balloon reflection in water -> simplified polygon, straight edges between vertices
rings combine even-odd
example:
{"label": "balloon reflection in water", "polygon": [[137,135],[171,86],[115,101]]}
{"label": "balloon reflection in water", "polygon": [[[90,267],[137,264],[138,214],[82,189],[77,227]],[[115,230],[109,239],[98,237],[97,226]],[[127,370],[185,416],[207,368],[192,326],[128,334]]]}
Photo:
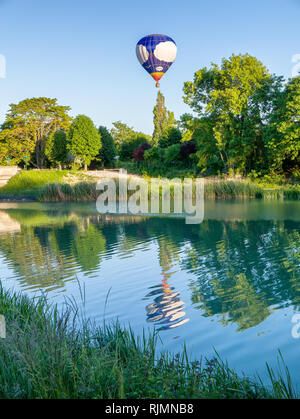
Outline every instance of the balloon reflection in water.
{"label": "balloon reflection in water", "polygon": [[151,291],[146,295],[145,300],[155,296],[154,302],[146,306],[147,316],[147,321],[152,322],[161,327],[157,330],[165,330],[175,328],[181,326],[189,321],[189,318],[184,318],[186,314],[183,310],[185,303],[180,298],[179,292],[174,292],[174,288],[167,282],[172,273],[167,274],[163,272],[164,278],[161,284],[151,287]]}

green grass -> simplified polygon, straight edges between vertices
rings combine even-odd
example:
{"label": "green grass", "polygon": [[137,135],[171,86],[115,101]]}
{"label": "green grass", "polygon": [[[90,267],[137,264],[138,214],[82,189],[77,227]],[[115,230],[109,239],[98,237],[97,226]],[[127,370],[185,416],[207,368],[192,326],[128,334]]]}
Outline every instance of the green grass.
{"label": "green grass", "polygon": [[80,182],[73,185],[57,183],[50,183],[44,186],[39,192],[37,196],[40,201],[49,202],[77,202],[92,201],[96,201],[99,194],[96,188],[96,183],[92,182]]}
{"label": "green grass", "polygon": [[110,398],[146,398],[178,399],[183,398],[233,398],[238,399],[283,398],[296,398],[288,371],[285,369],[283,374],[279,375],[269,367],[270,387],[266,387],[259,378],[255,380],[239,376],[217,356],[210,360],[190,361],[185,349],[179,354],[158,353],[156,346],[158,335],[136,337],[130,329],[124,329],[119,325],[96,327],[90,321],[80,317],[75,303],[71,299],[63,312],[59,312],[56,306],[50,306],[46,299],[33,300],[23,295],[5,291],[0,283],[0,313],[6,316],[7,339],[0,339],[0,399],[25,399],[40,398],[45,399]]}
{"label": "green grass", "polygon": [[[0,189],[0,198],[31,198],[46,202],[71,201],[95,201],[99,194],[96,189],[96,183],[91,180],[80,172],[51,170],[33,170],[29,171],[23,171],[10,179],[8,183]],[[235,180],[217,179],[205,178],[205,197],[220,199],[245,197],[252,198],[279,199],[300,199],[300,184],[273,184],[270,182],[264,182],[245,180]],[[78,183],[71,185],[65,181],[68,174],[76,178]],[[193,174],[188,174],[186,171],[184,176],[193,178]],[[150,182],[151,178],[147,175],[143,177]]]}
{"label": "green grass", "polygon": [[240,181],[218,180],[209,180],[205,182],[205,195],[206,197],[226,199],[227,198],[237,198],[241,197],[258,198],[262,198],[264,195],[264,189],[252,182],[246,181]]}
{"label": "green grass", "polygon": [[[65,185],[57,183],[55,184],[48,184],[43,188],[41,190],[39,194],[39,200],[47,202],[68,201],[95,201],[99,195],[99,191],[96,190],[96,183],[82,182],[72,186],[70,185]],[[264,190],[259,186],[251,182],[235,181],[209,181],[205,181],[205,198],[215,198],[220,199],[245,197],[254,198],[262,198],[264,195]],[[172,187],[170,193],[172,199],[174,195],[174,188]],[[150,183],[151,178],[147,177],[146,180]],[[195,196],[195,187],[193,190],[193,196]],[[151,195],[149,186],[149,199]],[[117,188],[117,199],[118,197],[118,186]],[[127,196],[130,196],[129,191]]]}
{"label": "green grass", "polygon": [[40,190],[49,183],[59,183],[63,182],[63,178],[68,174],[68,171],[48,170],[29,170],[27,171],[22,171],[18,174],[14,176],[9,180],[7,184],[0,189],[0,197],[8,197],[12,196],[19,197],[30,197],[35,198]]}

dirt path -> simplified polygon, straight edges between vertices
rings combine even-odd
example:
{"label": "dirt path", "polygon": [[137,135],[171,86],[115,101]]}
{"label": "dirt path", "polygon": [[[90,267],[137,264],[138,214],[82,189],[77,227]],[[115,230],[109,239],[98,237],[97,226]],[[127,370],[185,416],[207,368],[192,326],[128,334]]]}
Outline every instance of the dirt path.
{"label": "dirt path", "polygon": [[21,169],[20,169],[16,166],[0,166],[0,187],[4,186],[9,180],[9,179],[17,174]]}

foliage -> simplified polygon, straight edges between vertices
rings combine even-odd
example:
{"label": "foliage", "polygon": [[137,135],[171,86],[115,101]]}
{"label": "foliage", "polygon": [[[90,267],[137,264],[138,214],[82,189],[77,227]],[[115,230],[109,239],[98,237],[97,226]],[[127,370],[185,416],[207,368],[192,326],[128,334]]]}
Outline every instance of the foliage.
{"label": "foliage", "polygon": [[113,122],[113,124],[114,128],[112,128],[111,133],[113,137],[116,148],[119,153],[122,145],[122,144],[126,142],[130,139],[135,137],[135,131],[130,127],[126,124],[125,124],[120,121],[116,121],[118,122]]}
{"label": "foliage", "polygon": [[133,159],[134,153],[134,152],[141,144],[146,142],[147,138],[143,136],[137,135],[139,136],[135,135],[134,136],[127,140],[126,142],[122,143],[120,151],[120,158],[123,160],[129,160]]}
{"label": "foliage", "polygon": [[114,159],[116,156],[116,151],[113,138],[112,136],[106,127],[100,125],[99,130],[99,131],[101,138],[102,147],[98,156],[101,161],[103,166],[110,166],[114,164]]}
{"label": "foliage", "polygon": [[97,156],[102,146],[100,134],[90,118],[84,115],[78,115],[72,123],[68,135],[68,149],[73,156],[79,158],[85,166],[85,170],[86,170],[92,159]]}
{"label": "foliage", "polygon": [[134,152],[133,156],[135,161],[140,161],[144,160],[144,152],[147,150],[151,149],[151,146],[147,143],[142,143]]}
{"label": "foliage", "polygon": [[169,129],[174,127],[175,123],[174,113],[167,110],[165,103],[165,99],[162,93],[159,90],[158,93],[156,103],[153,111],[154,117],[153,121],[154,123],[153,142],[156,146],[161,138],[166,136]]}
{"label": "foliage", "polygon": [[[0,131],[0,164],[6,165],[9,158],[11,164],[25,165],[25,156],[29,157],[29,164],[39,167],[60,167],[73,157],[72,168],[79,168],[85,163],[85,169],[92,159],[95,167],[100,160],[103,166],[113,166],[114,158],[118,155],[123,165],[133,163],[134,153],[143,143],[147,143],[153,147],[147,150],[140,150],[136,157],[140,164],[134,170],[150,172],[155,175],[170,171],[166,164],[181,170],[187,169],[196,175],[212,175],[249,176],[256,179],[262,178],[267,175],[272,176],[282,175],[294,182],[300,180],[300,76],[286,81],[280,76],[272,75],[259,60],[248,54],[224,57],[220,65],[212,63],[209,68],[205,67],[195,73],[193,81],[189,81],[184,84],[184,102],[189,105],[194,113],[184,113],[176,123],[173,113],[167,110],[163,94],[159,90],[153,113],[154,130],[153,137],[137,131],[120,121],[114,122],[110,133],[104,126],[99,128],[100,139],[93,124],[89,118],[82,115],[76,118],[69,133],[71,119],[68,113],[70,108],[58,105],[56,99],[42,98],[25,99],[16,105],[11,105]],[[180,144],[180,153],[176,153]]]}
{"label": "foliage", "polygon": [[180,157],[180,153],[181,145],[179,144],[176,144],[172,145],[167,148],[166,149],[164,159],[166,164],[170,164],[176,162]]}
{"label": "foliage", "polygon": [[[11,178],[7,184],[0,189],[0,198],[10,197],[21,197],[35,199],[52,202],[65,201],[95,201],[100,193],[96,188],[96,184],[87,176],[80,172],[61,170],[33,170],[23,171]],[[277,175],[275,184],[272,176],[266,176],[261,180],[238,181],[230,181],[225,179],[220,181],[208,180],[205,181],[205,195],[214,198],[225,198],[241,196],[254,197],[259,198],[263,197],[272,198],[294,198],[299,199],[300,195],[300,185],[287,183],[285,178]],[[139,162],[123,162],[122,165],[128,172],[143,175],[173,178],[177,177],[182,179],[188,177],[193,178],[198,175],[194,168],[182,166],[181,161],[177,160],[175,165],[166,165],[164,160],[151,162],[146,160]],[[151,152],[152,148],[145,152],[145,159],[147,154]],[[69,184],[70,179],[73,185]]]}
{"label": "foliage", "polygon": [[276,104],[276,107],[271,117],[271,124],[270,130],[273,135],[271,139],[267,145],[269,153],[270,167],[274,170],[278,170],[281,172],[299,171],[300,165],[300,76],[296,77],[296,78],[289,80],[284,89]]}
{"label": "foliage", "polygon": [[139,147],[139,145],[145,142],[150,143],[152,142],[152,138],[144,133],[134,131],[133,129],[129,127],[125,124],[119,121],[113,123],[114,127],[111,131],[117,150],[120,156],[121,160],[129,160],[133,159],[133,154],[135,150]]}
{"label": "foliage", "polygon": [[178,128],[172,127],[170,128],[168,128],[165,132],[160,138],[158,143],[161,148],[166,148],[172,145],[180,143],[182,139],[182,135],[180,130]]}
{"label": "foliage", "polygon": [[191,154],[195,154],[197,150],[196,149],[196,144],[192,141],[188,141],[183,143],[182,144],[180,148],[180,153],[183,158],[188,158]]}
{"label": "foliage", "polygon": [[244,376],[240,377],[224,362],[218,357],[202,362],[189,360],[185,349],[175,356],[165,352],[158,354],[157,347],[157,333],[149,336],[136,337],[130,329],[124,329],[117,323],[111,326],[96,327],[90,321],[78,316],[79,308],[71,304],[61,312],[44,298],[30,300],[26,295],[16,294],[6,291],[0,286],[0,312],[5,313],[7,328],[10,332],[5,339],[0,340],[0,399],[104,399],[161,398],[165,399],[196,398],[239,398],[244,399],[267,398],[296,398],[297,396],[290,379],[290,374],[281,358],[286,374],[277,374],[267,365],[271,384],[270,390],[262,385],[261,379],[254,381]]}
{"label": "foliage", "polygon": [[23,129],[3,129],[0,133],[0,165],[7,165],[7,159],[10,159],[12,165],[17,165],[21,163],[25,164],[25,157],[30,157],[35,149],[35,144],[32,140],[29,135],[23,137]]}
{"label": "foliage", "polygon": [[67,160],[68,153],[67,146],[67,135],[65,131],[60,130],[50,134],[45,148],[45,154],[50,163],[51,162],[54,167],[57,163],[61,167]]}
{"label": "foliage", "polygon": [[10,179],[7,184],[0,189],[0,194],[2,197],[9,196],[30,196],[31,198],[35,198],[37,194],[43,187],[49,183],[59,182],[63,182],[64,177],[67,176],[68,172],[63,170],[62,171],[52,170],[28,170],[22,171]]}
{"label": "foliage", "polygon": [[152,140],[151,137],[143,133],[134,131],[134,129],[125,124],[119,121],[113,123],[114,128],[111,131],[117,151],[120,155],[121,158],[126,159],[132,159],[134,150],[143,142],[151,143]]}
{"label": "foliage", "polygon": [[[196,140],[199,153],[199,166],[204,170],[210,167],[215,169],[219,167],[226,172],[231,168],[246,173],[259,167],[261,171],[266,168],[266,144],[269,140],[266,126],[282,90],[282,78],[271,76],[263,64],[254,57],[247,55],[233,55],[228,59],[223,59],[221,67],[213,63],[210,69],[204,68],[195,73],[194,82],[186,82],[184,86],[184,100],[199,116],[200,121],[194,122],[194,133],[192,137]],[[195,132],[200,129],[200,135]]]}
{"label": "foliage", "polygon": [[154,162],[154,161],[161,162],[164,160],[165,151],[166,150],[158,146],[153,146],[153,147],[149,149],[144,152],[144,159],[145,161]]}
{"label": "foliage", "polygon": [[31,162],[35,165],[40,168],[44,167],[46,155],[45,152],[46,144],[50,135],[60,129],[67,130],[70,124],[71,117],[68,114],[70,108],[66,106],[61,106],[57,104],[57,99],[53,99],[41,97],[39,98],[26,99],[16,104],[11,104],[0,134],[0,148],[5,152],[6,156],[11,157],[16,164],[20,162],[24,159],[24,154],[32,157]]}

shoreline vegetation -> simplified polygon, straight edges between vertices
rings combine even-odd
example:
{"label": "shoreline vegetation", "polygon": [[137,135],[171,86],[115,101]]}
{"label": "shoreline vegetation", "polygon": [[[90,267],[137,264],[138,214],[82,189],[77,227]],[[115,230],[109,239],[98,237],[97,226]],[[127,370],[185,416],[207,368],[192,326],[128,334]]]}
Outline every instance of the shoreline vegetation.
{"label": "shoreline vegetation", "polygon": [[[100,169],[118,166],[133,174],[145,177],[190,178],[205,176],[207,180],[207,196],[216,198],[253,197],[295,198],[300,196],[300,75],[287,80],[282,76],[271,73],[265,65],[255,57],[247,53],[223,58],[219,64],[211,63],[211,67],[202,67],[194,73],[193,79],[183,83],[183,101],[193,113],[185,113],[175,118],[175,113],[167,108],[164,95],[158,91],[153,113],[153,135],[141,132],[119,120],[112,122],[112,129],[102,126],[97,127],[89,116],[81,114],[71,118],[71,107],[59,104],[57,98],[41,97],[26,98],[17,103],[10,104],[3,123],[0,127],[0,164],[32,169],[69,169],[77,177],[80,168],[87,174],[87,169]],[[76,200],[94,200],[94,194],[90,195],[90,179],[82,179],[82,186],[62,181],[60,175],[53,175],[47,182],[34,183],[33,188],[14,188],[8,185],[0,191],[1,195],[6,193],[8,197],[27,199],[73,200],[75,188]],[[47,190],[47,183],[58,185]],[[43,185],[46,190],[41,191]]]}
{"label": "shoreline vegetation", "polygon": [[131,398],[144,399],[156,398],[169,399],[191,398],[238,399],[282,399],[298,397],[292,385],[290,375],[279,352],[279,366],[284,367],[276,372],[266,364],[270,385],[264,384],[260,378],[241,377],[216,355],[213,359],[190,361],[185,348],[178,354],[157,351],[156,342],[159,337],[155,332],[149,336],[136,337],[129,328],[125,329],[118,324],[97,326],[80,314],[78,307],[72,299],[67,300],[63,309],[59,311],[56,305],[51,305],[45,298],[31,299],[25,295],[5,290],[0,281],[0,313],[4,315],[6,320],[6,339],[0,339],[0,399],[27,399],[31,398],[54,399],[98,398],[105,399],[120,398],[127,399]]}
{"label": "shoreline vegetation", "polygon": [[[10,179],[7,184],[0,189],[0,200],[7,200],[20,201],[29,200],[45,202],[87,202],[95,201],[100,194],[96,189],[96,184],[98,180],[109,175],[113,178],[117,178],[118,173],[105,171],[92,171],[88,172],[67,170],[36,170],[22,171]],[[297,183],[291,183],[283,182],[274,183],[267,181],[252,180],[247,178],[243,179],[232,179],[223,177],[215,178],[205,178],[205,190],[204,194],[205,198],[218,199],[247,198],[272,199],[300,199],[300,185]],[[128,179],[139,175],[132,173],[128,173],[127,178]],[[144,175],[143,178],[150,182],[152,178]],[[173,192],[171,188],[171,200],[173,196]]]}

